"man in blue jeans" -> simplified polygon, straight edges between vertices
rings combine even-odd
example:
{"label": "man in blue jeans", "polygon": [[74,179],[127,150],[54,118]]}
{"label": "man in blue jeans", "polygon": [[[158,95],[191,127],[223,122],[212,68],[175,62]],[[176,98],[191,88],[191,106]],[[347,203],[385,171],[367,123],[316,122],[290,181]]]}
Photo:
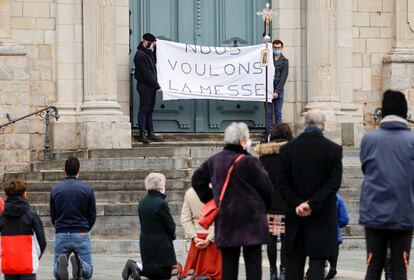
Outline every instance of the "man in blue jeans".
{"label": "man in blue jeans", "polygon": [[[274,88],[273,93],[272,103],[267,103],[268,109],[268,120],[267,135],[271,133],[274,123],[276,124],[282,122],[282,109],[284,98],[284,86],[287,80],[288,75],[289,71],[289,62],[287,58],[282,54],[283,46],[283,42],[279,40],[274,40],[272,44],[273,46],[273,58],[275,70],[273,85]],[[274,122],[273,119],[273,114],[274,116]]]}
{"label": "man in blue jeans", "polygon": [[96,219],[96,205],[95,196],[92,187],[82,181],[78,180],[80,167],[80,161],[75,157],[70,157],[65,163],[65,169],[66,179],[52,189],[50,200],[50,212],[51,220],[56,229],[55,244],[54,271],[54,277],[58,280],[68,280],[68,259],[72,252],[73,254],[70,259],[73,268],[72,273],[73,279],[90,279],[93,273],[93,269],[91,253],[91,246],[89,232],[92,228]]}

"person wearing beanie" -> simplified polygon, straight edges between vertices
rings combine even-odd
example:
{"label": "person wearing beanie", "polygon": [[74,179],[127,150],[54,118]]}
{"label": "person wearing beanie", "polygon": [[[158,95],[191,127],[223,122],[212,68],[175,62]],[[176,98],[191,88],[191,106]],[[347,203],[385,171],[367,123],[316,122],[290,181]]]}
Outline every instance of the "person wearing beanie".
{"label": "person wearing beanie", "polygon": [[138,47],[134,58],[135,68],[135,78],[137,81],[137,89],[139,96],[139,104],[140,102],[138,117],[138,123],[140,135],[139,136],[140,142],[147,144],[151,142],[149,141],[161,142],[162,138],[154,134],[153,121],[152,117],[156,99],[156,93],[162,91],[157,79],[156,58],[156,37],[150,33],[145,33],[143,36],[143,41],[141,41]]}
{"label": "person wearing beanie", "polygon": [[387,247],[390,246],[391,254],[391,270],[393,279],[407,279],[407,272],[414,222],[414,217],[412,213],[414,208],[414,135],[409,128],[407,120],[407,100],[402,92],[388,90],[383,94],[382,109],[383,117],[379,129],[366,134],[361,141],[360,157],[364,179],[360,199],[360,214],[359,223],[365,228],[367,252],[367,268],[366,279],[381,279],[387,253]]}

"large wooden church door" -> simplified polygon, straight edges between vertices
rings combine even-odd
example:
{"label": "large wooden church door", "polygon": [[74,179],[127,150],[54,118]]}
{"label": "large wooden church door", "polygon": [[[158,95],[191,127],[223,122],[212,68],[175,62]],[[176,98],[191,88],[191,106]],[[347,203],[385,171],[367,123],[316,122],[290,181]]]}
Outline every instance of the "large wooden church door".
{"label": "large wooden church door", "polygon": [[[131,69],[133,69],[133,57],[143,34],[150,31],[158,38],[179,42],[211,46],[231,46],[235,44],[239,46],[256,44],[262,42],[263,23],[261,18],[257,17],[255,13],[263,8],[266,0],[130,0],[131,16]],[[193,100],[163,101],[160,94],[155,105],[154,122],[156,131],[171,132],[222,132],[231,121],[243,121],[253,128],[264,128],[264,107],[262,102],[247,102],[204,100]],[[137,124],[138,96],[135,87],[135,81],[132,79],[131,108],[133,125]]]}

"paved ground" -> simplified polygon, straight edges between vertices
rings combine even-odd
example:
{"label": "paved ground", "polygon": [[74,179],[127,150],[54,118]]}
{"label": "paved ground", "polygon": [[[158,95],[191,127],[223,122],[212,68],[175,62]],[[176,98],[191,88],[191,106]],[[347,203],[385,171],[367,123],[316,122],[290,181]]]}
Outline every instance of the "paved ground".
{"label": "paved ground", "polygon": [[[360,280],[364,278],[365,264],[365,252],[361,250],[353,250],[351,251],[341,251],[338,267],[338,276],[334,279],[341,280]],[[127,259],[134,258],[134,256],[128,255],[93,255],[95,272],[93,280],[110,280],[121,279],[121,273],[123,266]],[[52,269],[53,255],[45,255],[41,261],[41,267],[38,276],[38,280],[52,280]],[[268,264],[264,256],[263,266],[264,275],[263,280],[269,279]],[[244,274],[243,262],[241,259],[240,274],[239,279],[245,279]],[[408,279],[414,279],[414,268],[411,266]],[[178,257],[183,264],[185,260],[183,256]]]}

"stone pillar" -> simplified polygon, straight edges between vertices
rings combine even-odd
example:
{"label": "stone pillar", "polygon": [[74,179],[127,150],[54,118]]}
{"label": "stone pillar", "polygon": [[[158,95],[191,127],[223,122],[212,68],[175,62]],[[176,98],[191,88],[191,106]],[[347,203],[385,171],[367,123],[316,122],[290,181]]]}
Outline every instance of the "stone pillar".
{"label": "stone pillar", "polygon": [[83,29],[84,51],[84,88],[83,103],[81,107],[80,120],[80,144],[81,148],[131,148],[131,126],[129,121],[129,117],[123,115],[117,100],[117,70],[116,47],[116,4],[115,0],[83,0]]}
{"label": "stone pillar", "polygon": [[8,38],[10,35],[10,11],[9,0],[0,0],[0,42],[2,41],[1,39]]}
{"label": "stone pillar", "polygon": [[[82,75],[82,69],[78,65],[82,66],[82,49],[81,45],[82,35],[81,30],[76,30],[77,26],[81,27],[82,19],[81,8],[81,4],[74,0],[56,0],[56,34],[54,43],[56,62],[56,97],[57,101],[56,105],[61,116],[58,122],[53,122],[51,129],[51,138],[53,145],[53,149],[58,150],[78,149],[80,147],[79,136],[78,111],[77,96],[82,94],[82,86],[77,86],[76,76]],[[76,41],[79,41],[80,47],[77,48]],[[81,81],[82,77],[77,77]]]}
{"label": "stone pillar", "polygon": [[337,15],[336,6],[336,0],[313,0],[307,2],[307,62],[308,84],[308,102],[305,108],[308,110],[313,109],[321,109],[327,116],[327,124],[326,128],[328,136],[337,142],[341,143],[341,135],[337,125],[336,116],[336,112],[340,110],[340,99],[337,88],[337,27],[336,19]]}
{"label": "stone pillar", "polygon": [[394,0],[393,31],[394,33],[393,48],[390,53],[383,58],[384,65],[383,78],[383,86],[385,90],[388,89],[400,90],[406,94],[409,101],[409,109],[412,116],[414,113],[414,81],[412,77],[414,76],[414,5],[413,1],[401,0]]}

